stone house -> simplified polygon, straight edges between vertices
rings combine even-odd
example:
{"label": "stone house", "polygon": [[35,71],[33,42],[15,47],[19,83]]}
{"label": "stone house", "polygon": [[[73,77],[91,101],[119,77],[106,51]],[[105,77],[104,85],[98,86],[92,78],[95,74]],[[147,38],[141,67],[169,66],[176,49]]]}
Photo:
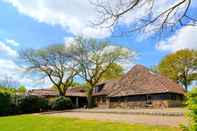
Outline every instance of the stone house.
{"label": "stone house", "polygon": [[113,81],[107,81],[99,84],[95,87],[93,91],[93,95],[95,99],[95,102],[98,107],[105,108],[148,108],[146,107],[153,108],[162,108],[173,107],[182,106],[185,94],[185,91],[182,86],[166,77],[161,75],[160,74],[151,72],[151,71],[142,65],[135,65],[132,69],[121,78],[119,80]]}

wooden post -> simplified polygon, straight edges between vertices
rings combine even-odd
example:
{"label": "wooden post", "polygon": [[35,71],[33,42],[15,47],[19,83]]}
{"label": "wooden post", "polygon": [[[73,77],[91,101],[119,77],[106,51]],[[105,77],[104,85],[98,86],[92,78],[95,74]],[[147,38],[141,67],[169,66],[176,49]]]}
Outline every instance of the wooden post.
{"label": "wooden post", "polygon": [[77,96],[76,98],[76,106],[78,109],[79,105],[79,100]]}

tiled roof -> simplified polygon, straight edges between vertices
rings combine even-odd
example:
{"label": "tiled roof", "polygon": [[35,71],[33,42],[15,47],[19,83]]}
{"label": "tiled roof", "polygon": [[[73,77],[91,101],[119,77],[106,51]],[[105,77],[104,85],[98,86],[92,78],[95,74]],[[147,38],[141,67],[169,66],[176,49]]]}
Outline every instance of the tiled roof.
{"label": "tiled roof", "polygon": [[[53,97],[58,96],[58,92],[54,89],[49,88],[47,89],[37,89],[29,90],[28,93],[30,95],[40,96],[49,97]],[[72,88],[74,87],[70,88],[68,88],[66,94],[66,96],[74,96],[85,97],[86,95],[86,91],[84,88],[76,87]]]}
{"label": "tiled roof", "polygon": [[28,94],[31,95],[40,96],[49,97],[58,96],[58,92],[56,90],[48,88],[49,89],[33,89],[28,91]]}
{"label": "tiled roof", "polygon": [[145,67],[142,65],[135,65],[133,68],[111,87],[105,87],[106,89],[109,88],[115,89],[109,95],[110,97],[125,96],[134,95],[145,94],[164,93],[168,92],[181,94],[185,94],[185,91],[182,86],[173,81],[168,78],[157,73],[154,73],[150,71]]}
{"label": "tiled roof", "polygon": [[73,96],[86,97],[87,95],[87,90],[81,87],[76,87],[74,88],[68,88],[66,94],[66,96]]}
{"label": "tiled roof", "polygon": [[117,81],[115,80],[110,80],[112,81],[106,81],[101,83],[103,84],[99,83],[101,84],[97,84],[103,86],[103,89],[102,87],[101,91],[94,93],[93,92],[93,96],[98,96],[111,94],[110,93],[115,89],[113,88]]}

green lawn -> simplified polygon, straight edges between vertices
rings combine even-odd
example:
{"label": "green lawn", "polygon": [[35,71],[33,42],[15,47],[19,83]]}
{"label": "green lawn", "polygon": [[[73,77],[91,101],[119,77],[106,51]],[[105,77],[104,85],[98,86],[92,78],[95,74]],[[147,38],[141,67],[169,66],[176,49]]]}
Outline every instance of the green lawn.
{"label": "green lawn", "polygon": [[128,124],[119,123],[103,122],[86,120],[74,119],[59,117],[44,116],[38,115],[17,115],[19,116],[1,117],[0,118],[0,131],[176,131],[180,129],[170,127],[150,126],[146,125]]}

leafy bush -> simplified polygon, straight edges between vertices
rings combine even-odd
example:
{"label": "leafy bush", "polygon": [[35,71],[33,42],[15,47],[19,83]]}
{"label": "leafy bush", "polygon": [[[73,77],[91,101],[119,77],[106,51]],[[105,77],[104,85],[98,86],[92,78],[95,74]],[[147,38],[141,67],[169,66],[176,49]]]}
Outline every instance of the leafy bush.
{"label": "leafy bush", "polygon": [[11,104],[12,106],[11,99],[11,95],[9,93],[5,92],[0,92],[0,116],[3,115],[9,115],[11,112]]}
{"label": "leafy bush", "polygon": [[191,120],[188,127],[184,126],[182,126],[185,131],[197,131],[197,88],[193,88],[191,92],[188,93],[187,97],[187,101],[186,103],[189,110],[188,115],[188,116],[190,119]]}
{"label": "leafy bush", "polygon": [[44,111],[48,109],[48,100],[45,99],[40,97],[34,96],[27,96],[25,97],[24,97],[20,100],[19,105],[21,112],[22,113],[32,113]]}
{"label": "leafy bush", "polygon": [[66,97],[57,97],[59,98],[55,98],[51,100],[50,105],[52,110],[58,110],[71,109],[73,106],[71,99]]}
{"label": "leafy bush", "polygon": [[7,93],[11,95],[11,94],[15,94],[16,93],[16,89],[15,88],[11,88],[5,87],[0,86],[0,92],[3,93]]}

